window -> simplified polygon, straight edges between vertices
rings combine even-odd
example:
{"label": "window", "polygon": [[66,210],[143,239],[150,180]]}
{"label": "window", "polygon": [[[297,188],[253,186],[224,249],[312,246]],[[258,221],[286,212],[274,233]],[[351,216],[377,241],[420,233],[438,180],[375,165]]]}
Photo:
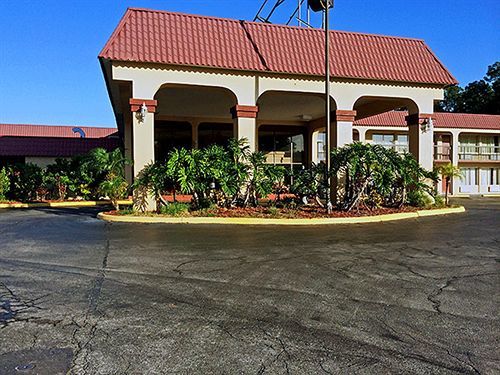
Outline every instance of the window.
{"label": "window", "polygon": [[390,145],[394,143],[395,138],[394,134],[373,134],[372,139],[374,144],[386,145]]}
{"label": "window", "polygon": [[500,185],[500,168],[491,168],[490,171],[490,185]]}
{"label": "window", "polygon": [[463,177],[462,184],[463,185],[478,185],[479,177],[479,169],[475,168],[461,168],[461,172]]}

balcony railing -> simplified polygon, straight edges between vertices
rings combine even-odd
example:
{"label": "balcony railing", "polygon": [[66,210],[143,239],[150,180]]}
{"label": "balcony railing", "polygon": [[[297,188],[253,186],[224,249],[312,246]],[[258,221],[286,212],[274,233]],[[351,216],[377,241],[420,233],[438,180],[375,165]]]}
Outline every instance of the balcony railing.
{"label": "balcony railing", "polygon": [[459,145],[459,160],[466,161],[500,161],[500,146],[487,146],[463,145]]}
{"label": "balcony railing", "polygon": [[377,144],[389,149],[392,149],[399,153],[404,153],[409,152],[409,148],[408,144],[387,143],[378,143],[374,142],[374,144]]}
{"label": "balcony railing", "polygon": [[451,146],[447,145],[435,145],[434,148],[434,160],[437,161],[451,161],[452,154],[452,150]]}

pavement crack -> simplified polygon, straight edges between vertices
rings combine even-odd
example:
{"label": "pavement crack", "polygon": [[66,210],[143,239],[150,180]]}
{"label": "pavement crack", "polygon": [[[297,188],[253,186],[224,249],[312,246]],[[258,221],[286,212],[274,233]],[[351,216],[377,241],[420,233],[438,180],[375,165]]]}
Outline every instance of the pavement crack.
{"label": "pavement crack", "polygon": [[441,295],[444,290],[450,286],[455,277],[446,280],[445,283],[440,286],[427,296],[427,298],[431,303],[433,308],[436,312],[440,314],[442,313],[441,306],[441,301],[438,297]]}
{"label": "pavement crack", "polygon": [[470,368],[475,374],[477,374],[481,375],[481,373],[475,366],[472,361],[470,357],[470,353],[468,351],[466,354],[468,361],[465,361],[460,358],[452,353],[448,348],[447,350],[447,354],[451,357]]}
{"label": "pavement crack", "polygon": [[[43,310],[39,303],[50,294],[46,294],[36,298],[27,299],[20,296],[12,289],[0,281],[0,330],[15,322],[28,321],[37,317],[30,315],[34,314],[37,310]],[[31,316],[26,316],[28,314]]]}
{"label": "pavement crack", "polygon": [[92,283],[89,294],[89,300],[86,312],[82,324],[78,323],[73,317],[72,322],[76,327],[73,331],[72,338],[72,342],[75,348],[72,362],[70,368],[69,373],[80,372],[84,374],[88,373],[90,364],[88,359],[89,355],[92,350],[92,343],[96,335],[98,326],[101,316],[97,310],[103,284],[106,277],[106,272],[110,250],[110,243],[109,236],[110,224],[106,222],[106,238],[101,265]]}

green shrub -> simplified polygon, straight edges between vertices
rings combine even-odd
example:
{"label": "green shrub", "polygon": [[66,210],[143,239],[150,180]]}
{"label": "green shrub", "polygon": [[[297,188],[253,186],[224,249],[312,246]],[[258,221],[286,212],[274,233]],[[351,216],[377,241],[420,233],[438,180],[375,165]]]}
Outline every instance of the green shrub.
{"label": "green shrub", "polygon": [[414,204],[418,206],[433,204],[433,198],[430,193],[431,188],[427,181],[437,181],[437,173],[424,170],[410,153],[401,154],[380,145],[366,144],[357,142],[352,144],[333,150],[331,156],[332,167],[330,173],[332,177],[338,177],[338,200],[337,204],[340,209],[348,211],[361,205],[366,205],[370,207],[386,206],[393,207],[399,207],[406,203]]}
{"label": "green shrub", "polygon": [[0,201],[5,200],[6,200],[10,187],[10,180],[6,169],[5,167],[0,170]]}
{"label": "green shrub", "polygon": [[112,172],[109,172],[104,181],[101,182],[99,186],[99,192],[106,197],[110,199],[112,203],[116,210],[119,210],[118,200],[123,199],[128,191],[128,184],[125,179],[121,175],[117,175]]}
{"label": "green shrub", "polygon": [[174,202],[162,207],[161,208],[161,214],[162,214],[170,216],[185,216],[189,211],[190,205],[186,203]]}
{"label": "green shrub", "polygon": [[122,209],[117,212],[120,215],[131,215],[136,214],[136,211],[134,209],[128,208],[126,209]]}
{"label": "green shrub", "polygon": [[437,208],[443,208],[447,206],[446,201],[444,197],[440,195],[436,195],[434,198],[435,200],[435,204],[433,205]]}
{"label": "green shrub", "polygon": [[44,199],[46,194],[45,190],[43,187],[43,170],[35,164],[28,163],[26,164],[19,164],[12,167],[9,172],[9,176],[11,184],[8,196],[6,196],[10,199],[24,202]]}
{"label": "green shrub", "polygon": [[408,203],[413,206],[421,208],[429,208],[433,206],[436,202],[434,197],[428,192],[424,190],[413,190],[415,191],[410,191],[408,194]]}

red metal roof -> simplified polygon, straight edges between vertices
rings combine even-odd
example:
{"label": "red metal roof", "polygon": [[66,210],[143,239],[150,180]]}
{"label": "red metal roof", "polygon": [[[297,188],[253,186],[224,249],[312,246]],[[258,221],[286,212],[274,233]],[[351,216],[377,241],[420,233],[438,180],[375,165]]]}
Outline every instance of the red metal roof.
{"label": "red metal roof", "polygon": [[[500,115],[473,114],[434,112],[434,118],[435,116],[434,126],[438,128],[450,128],[473,129],[496,130],[500,131]],[[406,126],[405,117],[409,114],[405,111],[391,111],[355,121],[355,125],[364,126],[387,126],[402,127]]]}
{"label": "red metal roof", "polygon": [[50,137],[15,137],[5,136],[0,138],[0,156],[24,156],[67,157],[84,154],[95,148],[104,148],[108,150],[112,150],[119,147],[119,140],[115,138],[72,138]]}
{"label": "red metal roof", "polygon": [[72,130],[75,128],[79,128],[84,131],[86,138],[100,138],[109,136],[119,131],[115,128],[88,127],[78,126],[63,126],[41,125],[19,124],[0,124],[0,137],[7,136],[50,137],[79,138],[80,134]]}
{"label": "red metal roof", "polygon": [[[145,9],[129,8],[100,54],[99,58],[122,61],[142,62],[241,70],[302,75],[324,75],[323,30],[250,22]],[[444,85],[458,83],[422,40],[351,32],[331,31],[332,76],[342,78],[392,81]]]}

